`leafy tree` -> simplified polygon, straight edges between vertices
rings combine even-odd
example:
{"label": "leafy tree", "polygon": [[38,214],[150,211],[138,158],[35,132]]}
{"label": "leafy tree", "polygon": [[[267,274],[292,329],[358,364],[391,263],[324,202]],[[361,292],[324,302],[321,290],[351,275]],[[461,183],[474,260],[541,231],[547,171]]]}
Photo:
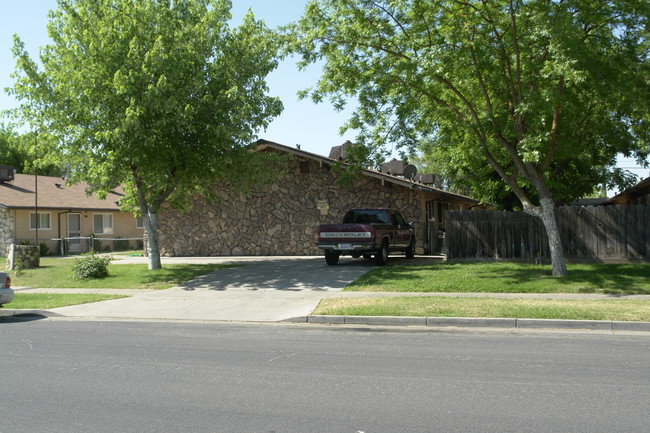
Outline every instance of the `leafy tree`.
{"label": "leafy tree", "polygon": [[644,159],[648,152],[649,89],[648,38],[649,2],[642,0],[403,0],[312,0],[295,30],[300,38],[294,49],[302,55],[302,66],[322,59],[326,62],[321,79],[309,93],[316,102],[329,96],[338,107],[353,96],[359,105],[346,127],[362,130],[358,140],[375,145],[392,142],[411,149],[423,145],[469,181],[475,190],[488,199],[494,193],[493,172],[517,198],[525,211],[541,218],[548,234],[554,275],[566,275],[566,267],[555,217],[556,201],[584,194],[609,176],[608,171],[619,152]]}
{"label": "leafy tree", "polygon": [[157,230],[157,217],[163,201],[184,210],[190,196],[197,194],[209,195],[216,181],[243,188],[270,175],[266,159],[247,150],[259,128],[265,128],[282,109],[280,99],[267,96],[266,75],[277,67],[280,38],[249,12],[237,28],[229,28],[231,2],[227,0],[58,0],[58,9],[50,13],[49,36],[54,42],[40,51],[41,70],[24,49],[22,41],[16,35],[14,46],[17,68],[13,93],[22,103],[20,109],[23,117],[56,137],[60,145],[60,153],[72,167],[71,179],[89,182],[101,194],[123,183],[128,194],[122,205],[139,209],[148,237],[149,269],[161,268]]}
{"label": "leafy tree", "polygon": [[22,166],[25,156],[19,149],[17,149],[15,144],[16,140],[16,134],[10,129],[3,125],[0,128],[0,164],[3,165],[16,167],[17,171],[22,170]]}
{"label": "leafy tree", "polygon": [[65,171],[58,160],[50,151],[48,136],[40,136],[36,133],[31,132],[21,135],[15,132],[12,128],[5,125],[0,125],[0,164],[14,167],[17,173],[24,174],[38,174],[46,176],[61,176]]}

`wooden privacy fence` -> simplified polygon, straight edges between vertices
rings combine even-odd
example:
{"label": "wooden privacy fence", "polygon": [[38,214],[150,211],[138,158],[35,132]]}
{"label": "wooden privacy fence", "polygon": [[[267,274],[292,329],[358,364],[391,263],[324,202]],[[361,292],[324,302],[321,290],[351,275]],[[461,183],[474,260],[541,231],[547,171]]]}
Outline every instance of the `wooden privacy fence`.
{"label": "wooden privacy fence", "polygon": [[[562,239],[565,258],[572,259],[613,260],[645,260],[650,258],[650,208],[644,204],[630,206],[580,206],[560,207],[555,210]],[[445,249],[448,259],[477,259],[481,258],[502,259],[523,259],[534,260],[550,258],[546,231],[540,219],[521,212],[465,211],[447,211],[446,215],[447,219],[445,241]]]}

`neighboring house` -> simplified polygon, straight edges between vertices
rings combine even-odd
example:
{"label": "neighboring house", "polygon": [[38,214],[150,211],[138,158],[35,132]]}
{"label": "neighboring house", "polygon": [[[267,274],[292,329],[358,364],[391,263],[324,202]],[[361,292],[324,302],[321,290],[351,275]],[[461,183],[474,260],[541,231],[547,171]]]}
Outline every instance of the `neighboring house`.
{"label": "neighboring house", "polygon": [[14,174],[7,175],[6,170],[0,178],[0,256],[6,256],[8,246],[14,243],[46,244],[50,253],[60,253],[62,244],[66,249],[66,253],[76,253],[88,251],[93,244],[95,249],[105,250],[124,247],[135,248],[140,247],[144,230],[131,213],[120,212],[118,201],[124,194],[120,188],[110,192],[105,200],[98,200],[94,194],[87,195],[88,184],[67,185],[64,179],[54,177]]}
{"label": "neighboring house", "polygon": [[[199,198],[192,199],[192,208],[186,213],[178,212],[165,205],[159,216],[160,245],[161,255],[174,256],[303,255],[318,255],[322,253],[316,248],[316,231],[319,224],[339,222],[347,209],[355,207],[389,207],[401,210],[407,220],[414,223],[417,239],[416,254],[440,253],[445,229],[445,211],[469,209],[480,205],[476,200],[393,175],[365,169],[351,188],[337,185],[334,167],[344,152],[346,145],[334,147],[330,158],[264,140],[258,140],[256,150],[289,154],[289,160],[283,173],[274,184],[257,186],[247,194],[229,191],[225,188],[214,187],[218,201],[211,203]],[[432,181],[434,176],[424,176]]]}
{"label": "neighboring house", "polygon": [[574,206],[585,207],[588,206],[594,206],[609,205],[608,201],[609,199],[605,197],[601,197],[603,198],[590,198],[578,199],[574,201],[569,205]]}
{"label": "neighboring house", "polygon": [[650,177],[645,179],[628,189],[620,193],[606,202],[606,204],[625,205],[637,205],[641,204],[646,205],[650,205]]}

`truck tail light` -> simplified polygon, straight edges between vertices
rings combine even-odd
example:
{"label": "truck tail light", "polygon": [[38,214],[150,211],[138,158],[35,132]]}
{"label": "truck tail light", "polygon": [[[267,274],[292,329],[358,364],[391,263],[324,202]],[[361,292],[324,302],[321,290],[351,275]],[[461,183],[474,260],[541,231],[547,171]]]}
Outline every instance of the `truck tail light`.
{"label": "truck tail light", "polygon": [[8,288],[12,287],[11,286],[11,279],[8,275],[5,282],[5,287]]}

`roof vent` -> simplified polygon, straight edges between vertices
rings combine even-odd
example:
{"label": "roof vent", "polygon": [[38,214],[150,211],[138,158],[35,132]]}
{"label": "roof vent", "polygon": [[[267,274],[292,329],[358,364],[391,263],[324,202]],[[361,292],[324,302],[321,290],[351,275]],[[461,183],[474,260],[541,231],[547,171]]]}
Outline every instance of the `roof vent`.
{"label": "roof vent", "polygon": [[435,175],[431,174],[416,174],[414,181],[424,184],[429,185],[434,185],[435,183]]}
{"label": "roof vent", "polygon": [[347,139],[342,145],[332,147],[330,151],[329,158],[341,161],[347,160],[347,156],[348,150],[351,146],[355,145]]}
{"label": "roof vent", "polygon": [[15,172],[16,172],[15,168],[11,166],[0,166],[0,182],[6,182],[13,181],[15,176]]}
{"label": "roof vent", "polygon": [[389,174],[395,176],[399,176],[403,175],[404,171],[405,165],[404,163],[393,158],[390,162],[386,163],[381,166],[381,172]]}

